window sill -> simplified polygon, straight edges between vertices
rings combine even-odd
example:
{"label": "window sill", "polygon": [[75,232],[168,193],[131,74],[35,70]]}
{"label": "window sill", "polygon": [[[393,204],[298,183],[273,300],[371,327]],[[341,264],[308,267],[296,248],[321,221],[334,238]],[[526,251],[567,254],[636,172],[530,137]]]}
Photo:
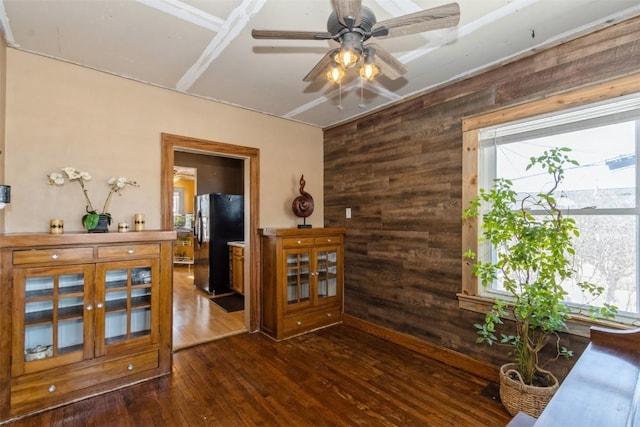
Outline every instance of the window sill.
{"label": "window sill", "polygon": [[[571,316],[567,323],[567,333],[578,336],[590,338],[590,327],[597,326],[615,329],[619,329],[624,330],[633,328],[634,326],[619,322],[602,320],[595,320],[591,319],[587,316],[577,314]],[[459,308],[470,311],[484,314],[492,308],[493,304],[493,299],[489,298],[458,293],[457,296],[459,303]]]}

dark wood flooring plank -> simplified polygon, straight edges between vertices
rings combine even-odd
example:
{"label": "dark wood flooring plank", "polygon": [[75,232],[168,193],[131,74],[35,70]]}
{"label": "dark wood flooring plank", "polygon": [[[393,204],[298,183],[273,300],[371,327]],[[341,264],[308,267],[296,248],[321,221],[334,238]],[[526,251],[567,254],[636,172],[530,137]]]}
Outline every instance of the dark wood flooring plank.
{"label": "dark wood flooring plank", "polygon": [[234,336],[180,351],[174,354],[174,374],[28,417],[10,424],[14,426],[219,426],[223,427],[280,426],[346,427],[351,426],[454,426],[463,427],[504,426],[510,418],[500,402],[483,392],[490,383],[359,330],[345,326],[336,326],[278,343],[260,334]]}

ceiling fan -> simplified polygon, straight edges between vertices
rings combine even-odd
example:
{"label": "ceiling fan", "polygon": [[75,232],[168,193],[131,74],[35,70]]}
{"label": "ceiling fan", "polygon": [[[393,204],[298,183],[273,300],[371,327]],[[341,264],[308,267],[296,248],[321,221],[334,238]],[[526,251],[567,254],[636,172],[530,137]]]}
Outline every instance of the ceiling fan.
{"label": "ceiling fan", "polygon": [[195,168],[176,166],[173,172],[173,181],[174,183],[178,182],[183,179],[190,180],[194,180],[196,177],[196,170]]}
{"label": "ceiling fan", "polygon": [[459,23],[460,11],[456,2],[378,22],[372,10],[362,5],[362,0],[332,0],[334,11],[329,15],[326,32],[304,31],[252,30],[252,37],[256,39],[323,40],[333,40],[339,42],[341,46],[328,52],[324,56],[302,80],[306,82],[312,82],[324,73],[331,82],[341,82],[346,70],[361,62],[360,75],[367,80],[372,80],[381,72],[391,79],[397,79],[408,71],[406,67],[391,54],[375,43],[364,44],[372,37],[380,38],[402,36],[455,26]]}

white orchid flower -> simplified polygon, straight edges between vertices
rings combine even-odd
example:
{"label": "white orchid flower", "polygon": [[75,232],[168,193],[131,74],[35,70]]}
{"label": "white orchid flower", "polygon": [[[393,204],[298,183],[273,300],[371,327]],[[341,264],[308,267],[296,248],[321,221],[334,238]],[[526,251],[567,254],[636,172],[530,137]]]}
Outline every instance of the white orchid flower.
{"label": "white orchid flower", "polygon": [[67,176],[69,180],[73,180],[78,179],[80,178],[80,174],[77,172],[75,168],[69,167],[64,167],[66,168],[62,168],[62,170]]}
{"label": "white orchid flower", "polygon": [[[91,176],[88,172],[82,171],[72,167],[61,168],[62,173],[57,172],[53,172],[48,175],[48,183],[51,185],[63,185],[65,182],[65,174],[69,181],[76,180],[80,185],[87,204],[86,209],[89,215],[93,215],[97,216],[100,213],[95,210],[88,196],[87,190],[85,186],[85,182],[91,180]],[[103,208],[102,213],[108,215],[108,207],[113,193],[118,193],[119,196],[126,185],[138,187],[137,182],[129,180],[125,177],[122,176],[118,177],[112,177],[106,182],[110,188]]]}
{"label": "white orchid flower", "polygon": [[61,173],[54,172],[48,175],[48,181],[50,185],[63,185],[65,182],[64,177]]}
{"label": "white orchid flower", "polygon": [[128,179],[125,177],[121,176],[119,177],[111,177],[107,182],[110,187],[110,191],[105,202],[103,210],[105,213],[108,208],[113,193],[118,193],[119,196],[126,185],[129,185],[137,187],[139,186],[136,182]]}

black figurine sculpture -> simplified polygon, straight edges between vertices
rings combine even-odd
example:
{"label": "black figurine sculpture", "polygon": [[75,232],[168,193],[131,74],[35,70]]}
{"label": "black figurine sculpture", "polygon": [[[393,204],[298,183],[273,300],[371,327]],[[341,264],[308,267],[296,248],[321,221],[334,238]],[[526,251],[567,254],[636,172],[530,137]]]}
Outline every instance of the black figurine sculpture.
{"label": "black figurine sculpture", "polygon": [[294,199],[292,205],[292,209],[295,215],[299,217],[303,218],[303,224],[299,225],[298,224],[298,228],[311,228],[311,225],[306,225],[306,217],[310,216],[313,212],[314,208],[314,201],[312,196],[308,193],[304,191],[305,182],[304,179],[304,175],[302,175],[299,182],[300,186],[299,191],[301,195]]}

